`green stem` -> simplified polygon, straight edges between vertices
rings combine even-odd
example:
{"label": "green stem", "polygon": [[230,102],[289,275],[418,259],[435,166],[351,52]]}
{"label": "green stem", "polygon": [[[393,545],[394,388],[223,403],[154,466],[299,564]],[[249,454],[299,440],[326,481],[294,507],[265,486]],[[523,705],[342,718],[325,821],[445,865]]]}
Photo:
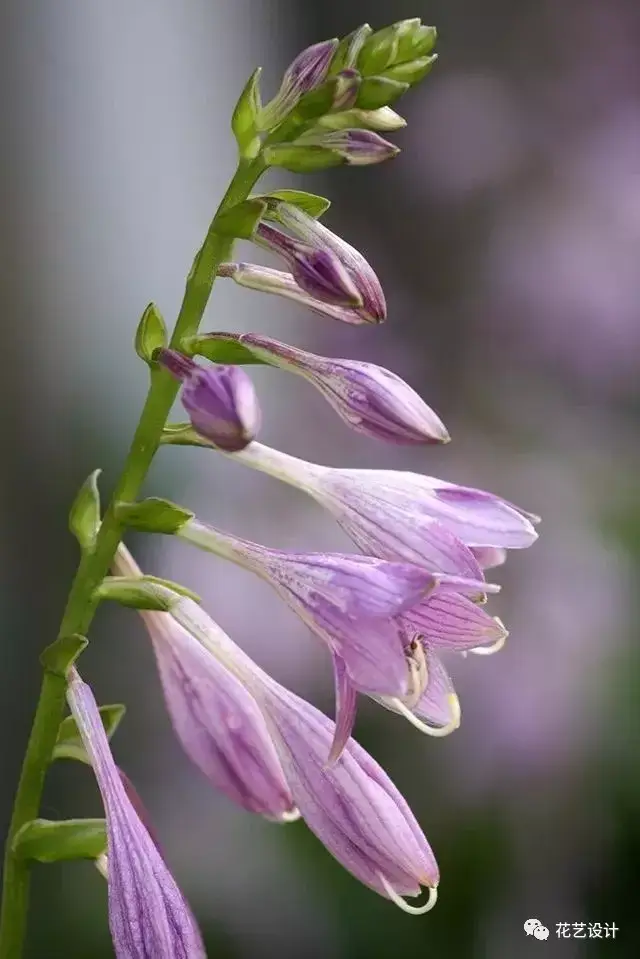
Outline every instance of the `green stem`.
{"label": "green stem", "polygon": [[[95,614],[94,592],[108,572],[123,532],[114,511],[118,501],[131,501],[137,498],[159,444],[163,429],[180,385],[165,370],[153,369],[149,390],[124,468],[103,519],[94,549],[83,555],[70,591],[58,636],[85,635]],[[38,815],[46,771],[51,758],[64,708],[66,680],[46,671],[17,790],[5,851],[3,890],[0,917],[0,959],[20,959],[23,950],[28,906],[30,872],[28,864],[12,855],[12,845],[15,835],[24,824]],[[187,281],[184,297],[171,340],[170,347],[179,348],[183,340],[197,332],[212,290],[218,265],[230,256],[234,240],[216,233],[216,219],[231,206],[245,199],[264,169],[263,161],[259,158],[251,163],[241,162],[218,209],[202,246],[196,256]]]}

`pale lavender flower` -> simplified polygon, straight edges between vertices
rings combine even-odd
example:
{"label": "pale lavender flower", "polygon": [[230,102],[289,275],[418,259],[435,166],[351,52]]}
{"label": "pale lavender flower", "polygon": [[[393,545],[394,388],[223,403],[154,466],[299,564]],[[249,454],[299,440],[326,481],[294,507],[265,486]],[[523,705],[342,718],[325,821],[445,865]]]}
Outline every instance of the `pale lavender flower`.
{"label": "pale lavender flower", "polygon": [[[428,911],[435,903],[439,878],[438,866],[432,851],[409,806],[384,771],[358,743],[349,739],[339,759],[327,767],[326,756],[335,734],[334,724],[314,707],[271,681],[258,695],[274,728],[274,740],[297,806],[305,822],[337,860],[364,884],[409,912],[419,914]],[[420,894],[421,886],[429,889],[428,901],[421,908],[404,903],[403,896],[413,897]]]}
{"label": "pale lavender flower", "polygon": [[113,759],[94,696],[91,691],[74,670],[68,686],[67,698],[93,768],[103,800],[107,825],[107,868],[110,928],[117,959],[204,959],[205,952],[198,928],[186,902],[155,843],[136,811]]}
{"label": "pale lavender flower", "polygon": [[255,240],[266,248],[284,257],[291,267],[293,277],[298,286],[311,297],[333,305],[347,307],[361,307],[362,299],[352,278],[335,253],[328,249],[318,249],[294,239],[267,223],[260,223],[255,234]]}
{"label": "pale lavender flower", "polygon": [[406,636],[429,627],[433,644],[461,651],[497,641],[504,635],[504,627],[460,593],[482,596],[485,591],[498,589],[480,581],[427,571],[411,564],[387,562],[369,556],[289,553],[270,549],[228,535],[194,520],[188,522],[175,534],[195,545],[247,567],[267,581],[309,628],[327,644],[333,656],[336,696],[336,738],[329,756],[332,760],[339,756],[354,725],[356,710],[356,692],[406,701],[423,693],[417,686],[412,650],[407,645]]}
{"label": "pale lavender flower", "polygon": [[[341,756],[328,767],[327,755],[336,736],[334,723],[312,706],[277,683],[263,671],[221,631],[201,627],[202,612],[187,600],[181,600],[169,615],[181,615],[184,624],[219,663],[243,683],[263,713],[297,807],[306,823],[334,857],[359,880],[409,913],[424,913],[435,904],[439,874],[437,864],[427,841],[406,802],[380,766],[352,738],[347,741]],[[402,897],[419,895],[421,886],[428,887],[429,895],[426,905],[416,907],[404,902]],[[188,621],[191,614],[200,615],[200,621]],[[180,612],[188,606],[191,613]]]}
{"label": "pale lavender flower", "polygon": [[303,147],[316,146],[335,151],[348,165],[357,166],[371,165],[383,162],[394,157],[399,154],[400,149],[373,131],[364,129],[342,129],[344,130],[314,131],[302,135],[292,145],[293,149],[297,146]]}
{"label": "pale lavender flower", "polygon": [[319,356],[262,335],[251,333],[214,333],[209,335],[213,341],[230,340],[238,342],[260,360],[303,377],[320,391],[342,419],[354,430],[371,437],[401,444],[447,443],[450,438],[445,426],[435,413],[409,385],[393,373],[372,363]]}
{"label": "pale lavender flower", "polygon": [[402,696],[407,692],[408,672],[402,643],[392,618],[419,603],[425,595],[441,585],[440,578],[411,564],[387,562],[367,556],[329,553],[290,553],[261,546],[221,532],[194,519],[183,525],[176,534],[191,543],[248,568],[267,581],[315,634],[343,661],[351,683],[360,691]]}
{"label": "pale lavender flower", "polygon": [[239,366],[216,366],[208,368],[201,367],[189,358],[173,350],[161,349],[156,356],[157,361],[183,382],[181,397],[184,406],[197,433],[209,440],[218,448],[228,452],[239,451],[255,438],[260,425],[260,410],[253,385],[247,373]]}
{"label": "pale lavender flower", "polygon": [[[214,786],[242,808],[273,820],[286,822],[298,817],[293,802],[261,712],[242,684],[210,656],[181,621],[185,616],[190,628],[195,621],[203,631],[222,631],[191,599],[181,598],[175,616],[168,613],[142,610],[140,612],[152,642],[167,707],[175,732],[188,756]],[[123,576],[140,576],[141,571],[124,545],[120,543],[113,570]]]}
{"label": "pale lavender flower", "polygon": [[326,78],[333,55],[338,44],[337,38],[311,45],[302,51],[292,62],[284,73],[280,89],[276,95],[260,112],[258,124],[261,131],[268,131],[280,124],[295,106],[301,97],[320,86]]}

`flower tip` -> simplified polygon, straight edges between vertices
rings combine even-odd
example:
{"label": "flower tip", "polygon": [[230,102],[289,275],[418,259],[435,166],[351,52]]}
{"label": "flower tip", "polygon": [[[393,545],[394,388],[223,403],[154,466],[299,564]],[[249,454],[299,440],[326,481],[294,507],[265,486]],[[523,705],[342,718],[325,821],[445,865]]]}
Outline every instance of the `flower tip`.
{"label": "flower tip", "polygon": [[[286,824],[294,822],[301,818],[301,813],[294,805],[290,810],[282,812],[278,817],[274,817],[271,821],[281,824]],[[270,817],[265,816],[264,818],[269,819]]]}

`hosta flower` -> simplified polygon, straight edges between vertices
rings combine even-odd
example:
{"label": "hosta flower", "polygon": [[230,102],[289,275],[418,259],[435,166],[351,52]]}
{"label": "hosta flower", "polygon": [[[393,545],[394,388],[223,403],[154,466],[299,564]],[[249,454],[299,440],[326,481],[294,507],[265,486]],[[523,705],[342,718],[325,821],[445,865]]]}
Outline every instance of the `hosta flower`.
{"label": "hosta flower", "polygon": [[[339,130],[314,130],[300,136],[292,145],[291,149],[299,148],[303,149],[312,146],[334,151],[349,165],[354,166],[374,165],[399,155],[400,149],[374,131],[365,129],[341,129]],[[278,147],[271,148],[271,155]]]}
{"label": "hosta flower", "polygon": [[448,432],[439,418],[412,388],[394,373],[372,363],[319,356],[259,334],[213,333],[201,340],[237,342],[259,360],[301,376],[318,389],[342,419],[354,430],[368,436],[401,444],[445,443],[449,441]]}
{"label": "hosta flower", "polygon": [[[502,548],[524,548],[534,542],[537,537],[533,524],[537,519],[491,493],[459,486],[419,474],[398,471],[337,469],[312,464],[258,443],[253,443],[233,458],[302,489],[325,507],[363,552],[393,561],[399,560],[418,564],[430,570],[479,580],[483,580],[482,565],[494,564]],[[484,550],[478,556],[471,547]]]}
{"label": "hosta flower", "polygon": [[[277,821],[289,821],[298,816],[263,718],[255,703],[240,682],[207,653],[180,622],[180,615],[141,610],[141,615],[152,642],[168,711],[175,731],[187,755],[215,787],[243,808]],[[141,571],[124,545],[120,544],[114,566],[116,573],[125,576],[140,576]],[[209,630],[221,630],[193,601],[185,598],[179,607],[191,625],[194,619],[205,623]]]}
{"label": "hosta flower", "polygon": [[386,562],[371,557],[325,553],[289,553],[264,547],[221,532],[194,519],[185,524],[176,534],[189,542],[250,569],[268,582],[316,635],[323,639],[333,653],[340,657],[354,686],[363,691],[394,695],[406,694],[408,674],[403,647],[396,627],[391,618],[416,605],[425,595],[439,586],[438,578],[412,564]]}
{"label": "hosta flower", "polygon": [[211,441],[215,446],[227,452],[235,452],[245,447],[257,434],[260,423],[260,410],[252,382],[244,370],[237,366],[218,366],[206,368],[201,367],[189,358],[173,350],[161,349],[157,355],[157,361],[183,382],[181,397],[184,406],[197,433]]}
{"label": "hosta flower", "polygon": [[249,568],[270,583],[305,624],[326,643],[333,655],[336,694],[337,734],[331,752],[332,759],[339,755],[353,727],[356,709],[355,692],[403,699],[414,694],[415,675],[407,648],[406,635],[430,627],[433,644],[461,650],[495,642],[505,633],[501,625],[462,594],[481,595],[490,588],[482,582],[444,574],[432,574],[414,565],[381,561],[370,556],[290,553],[270,549],[224,534],[193,519],[182,526],[177,535],[194,544]]}
{"label": "hosta flower", "polygon": [[107,869],[110,929],[117,959],[205,959],[205,952],[198,928],[186,902],[155,843],[134,807],[112,756],[99,712],[91,690],[75,672],[69,683],[67,698],[95,774],[104,804],[107,827]]}
{"label": "hosta flower", "polygon": [[[169,615],[178,615],[210,655],[245,685],[264,715],[296,806],[309,827],[338,861],[358,879],[408,912],[422,913],[434,906],[439,878],[438,867],[428,843],[406,802],[380,766],[353,739],[349,739],[340,758],[327,767],[327,755],[335,736],[335,725],[315,708],[277,683],[262,670],[220,630],[205,627],[201,610],[187,600],[180,600]],[[405,903],[401,897],[419,895],[421,886],[429,889],[429,896],[425,905],[418,907]]]}

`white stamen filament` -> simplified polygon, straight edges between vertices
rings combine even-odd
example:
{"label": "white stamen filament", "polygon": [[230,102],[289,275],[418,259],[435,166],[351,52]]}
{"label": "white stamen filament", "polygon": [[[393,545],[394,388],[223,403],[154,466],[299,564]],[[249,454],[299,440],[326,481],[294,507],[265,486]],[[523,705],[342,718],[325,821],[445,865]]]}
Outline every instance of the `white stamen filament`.
{"label": "white stamen filament", "polygon": [[437,901],[438,893],[436,886],[428,887],[428,901],[421,906],[412,906],[396,892],[386,878],[380,872],[378,874],[379,879],[391,901],[405,912],[411,915],[422,915],[430,911],[435,905]]}
{"label": "white stamen filament", "polygon": [[428,724],[419,719],[400,699],[395,698],[390,700],[398,712],[412,724],[417,729],[427,735],[438,738],[446,736],[453,732],[460,726],[461,718],[461,710],[459,700],[455,693],[452,693],[447,696],[451,711],[451,720],[445,725],[441,727],[435,727]]}

